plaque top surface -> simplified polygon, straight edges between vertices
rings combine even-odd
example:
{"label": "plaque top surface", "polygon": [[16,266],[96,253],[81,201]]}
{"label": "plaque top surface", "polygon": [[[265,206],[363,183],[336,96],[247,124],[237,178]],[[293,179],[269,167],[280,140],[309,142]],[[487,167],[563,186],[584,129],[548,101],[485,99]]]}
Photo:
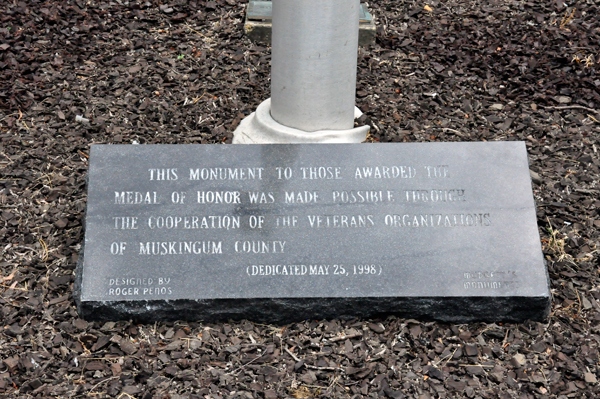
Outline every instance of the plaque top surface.
{"label": "plaque top surface", "polygon": [[81,273],[81,301],[207,300],[244,298],[549,297],[548,279],[542,255],[524,142],[483,143],[260,145],[92,145],[90,157],[84,257]]}

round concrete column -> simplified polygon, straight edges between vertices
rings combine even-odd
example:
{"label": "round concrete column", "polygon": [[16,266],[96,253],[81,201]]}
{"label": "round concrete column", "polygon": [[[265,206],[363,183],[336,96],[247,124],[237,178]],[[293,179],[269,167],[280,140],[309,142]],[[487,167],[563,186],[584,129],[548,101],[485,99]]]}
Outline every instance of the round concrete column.
{"label": "round concrete column", "polygon": [[308,132],[323,130],[339,130],[352,129],[354,125],[358,38],[359,28],[359,0],[273,0],[272,40],[271,115],[274,120],[282,125]]}
{"label": "round concrete column", "polygon": [[360,0],[272,0],[272,44],[271,97],[260,104],[255,112],[244,118],[234,132],[233,144],[301,143],[360,143],[367,137],[369,126],[354,127],[354,119],[362,114],[355,105]]}

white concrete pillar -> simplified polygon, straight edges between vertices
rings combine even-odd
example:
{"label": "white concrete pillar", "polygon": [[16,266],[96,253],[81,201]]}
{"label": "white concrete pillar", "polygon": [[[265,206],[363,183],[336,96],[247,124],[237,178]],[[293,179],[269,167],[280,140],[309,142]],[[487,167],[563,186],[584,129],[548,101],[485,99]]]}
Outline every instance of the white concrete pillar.
{"label": "white concrete pillar", "polygon": [[354,117],[360,0],[273,0],[271,82],[271,116],[280,124],[309,132],[331,129],[336,130],[351,129],[354,125]]}
{"label": "white concrete pillar", "polygon": [[354,128],[354,118],[362,114],[355,106],[355,100],[360,0],[273,0],[272,6],[273,14],[272,19],[271,98],[260,104],[256,111],[242,121],[234,133],[233,143],[353,143],[365,141],[369,126]]}

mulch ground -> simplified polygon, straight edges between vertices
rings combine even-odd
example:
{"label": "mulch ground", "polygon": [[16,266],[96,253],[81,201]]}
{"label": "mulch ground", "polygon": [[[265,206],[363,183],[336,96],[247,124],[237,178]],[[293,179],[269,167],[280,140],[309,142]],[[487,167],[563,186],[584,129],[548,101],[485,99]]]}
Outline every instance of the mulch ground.
{"label": "mulch ground", "polygon": [[81,244],[88,154],[90,143],[229,143],[237,123],[269,95],[270,48],[250,43],[243,34],[244,5],[233,0],[196,1],[2,0],[0,7],[0,339],[0,396],[8,398],[320,398],[596,398],[600,396],[598,355],[600,308],[599,270],[600,190],[600,5],[596,0],[580,1],[418,1],[376,0],[368,4],[378,23],[377,45],[359,50],[357,105],[367,114],[358,122],[372,125],[371,141],[399,142],[524,140],[529,152],[539,228],[550,276],[553,296],[552,314],[545,323],[452,325],[391,317],[384,320],[313,320],[282,326],[261,325],[247,321],[216,324],[180,322],[147,325],[126,321],[92,324],[78,318],[72,297],[73,273]]}

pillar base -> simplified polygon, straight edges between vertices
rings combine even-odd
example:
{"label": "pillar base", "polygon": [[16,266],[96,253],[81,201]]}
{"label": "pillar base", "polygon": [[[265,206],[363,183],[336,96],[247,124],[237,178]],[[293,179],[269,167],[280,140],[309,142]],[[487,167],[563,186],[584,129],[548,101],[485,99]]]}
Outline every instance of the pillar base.
{"label": "pillar base", "polygon": [[[271,99],[267,99],[258,106],[255,112],[244,118],[234,132],[232,144],[274,144],[329,143],[359,143],[365,141],[369,130],[369,126],[363,126],[346,130],[324,130],[312,132],[308,132],[282,125],[275,121],[271,116],[270,109]],[[359,109],[355,107],[355,117],[360,117],[362,113]]]}

